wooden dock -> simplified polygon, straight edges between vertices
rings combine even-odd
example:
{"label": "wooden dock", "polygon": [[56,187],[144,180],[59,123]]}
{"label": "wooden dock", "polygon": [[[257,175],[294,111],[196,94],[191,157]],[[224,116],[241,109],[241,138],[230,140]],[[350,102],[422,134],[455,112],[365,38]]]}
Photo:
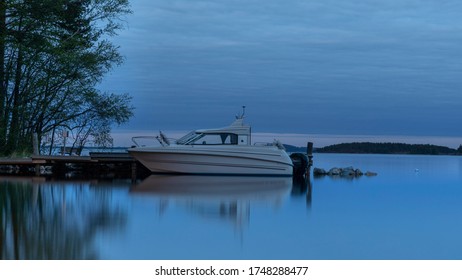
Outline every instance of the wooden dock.
{"label": "wooden dock", "polygon": [[[88,156],[58,155],[37,155],[25,158],[0,158],[0,171],[3,173],[15,173],[28,174],[28,173],[38,176],[46,174],[47,175],[59,175],[70,170],[84,170],[98,173],[102,171],[113,172],[126,172],[132,176],[136,176],[137,171],[144,168],[132,157],[127,153],[93,152]],[[43,170],[52,170],[45,173]]]}

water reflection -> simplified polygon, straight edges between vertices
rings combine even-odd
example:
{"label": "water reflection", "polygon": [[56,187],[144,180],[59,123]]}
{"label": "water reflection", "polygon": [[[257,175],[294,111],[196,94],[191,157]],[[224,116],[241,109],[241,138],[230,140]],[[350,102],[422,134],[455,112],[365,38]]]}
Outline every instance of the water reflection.
{"label": "water reflection", "polygon": [[[210,230],[217,233],[213,238],[225,238],[228,232],[239,238],[225,241],[235,251],[233,240],[242,242],[250,238],[248,232],[259,231],[259,226],[272,219],[270,208],[280,210],[285,207],[289,195],[307,198],[307,204],[311,206],[311,185],[305,180],[292,181],[292,178],[270,177],[182,176],[153,175],[138,183],[133,185],[130,180],[87,180],[77,181],[48,179],[37,177],[0,177],[0,259],[80,259],[119,258],[123,259],[154,258],[162,258],[165,252],[158,240],[171,244],[180,240],[172,238],[172,233],[183,234],[186,239],[194,235],[198,237],[196,244]],[[167,252],[177,252],[178,256],[182,256],[183,246],[175,248],[168,247]],[[182,233],[177,233],[185,222],[194,230]],[[141,242],[144,233],[150,242]],[[152,213],[157,213],[161,219],[153,219]],[[158,227],[157,221],[165,222],[162,227]],[[160,257],[156,253],[163,252]]]}
{"label": "water reflection", "polygon": [[250,177],[228,176],[192,176],[152,175],[140,183],[132,187],[131,192],[134,195],[150,195],[158,201],[159,209],[159,214],[163,215],[169,206],[173,204],[182,206],[190,213],[208,219],[212,219],[229,222],[233,225],[235,229],[241,230],[245,226],[249,224],[250,218],[251,204],[258,203],[264,203],[276,205],[280,205],[282,201],[290,192],[292,185],[292,179],[283,177]]}
{"label": "water reflection", "polygon": [[93,188],[91,182],[86,181],[80,182],[50,182],[42,178],[28,178],[0,177],[0,259],[98,259],[98,252],[94,245],[94,238],[97,233],[116,229],[124,225],[126,220],[126,214],[119,207],[115,207],[111,202],[111,188]]}
{"label": "water reflection", "polygon": [[311,180],[309,176],[306,177],[302,176],[295,176],[297,177],[293,177],[292,188],[291,196],[305,196],[306,198],[306,202],[307,208],[311,208],[312,202],[312,185]]}

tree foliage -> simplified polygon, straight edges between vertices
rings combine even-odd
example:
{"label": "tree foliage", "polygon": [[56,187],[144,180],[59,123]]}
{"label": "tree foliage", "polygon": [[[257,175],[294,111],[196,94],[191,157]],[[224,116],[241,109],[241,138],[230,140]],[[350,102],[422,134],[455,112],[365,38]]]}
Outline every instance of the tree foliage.
{"label": "tree foliage", "polygon": [[132,115],[132,108],[130,104],[130,96],[102,93],[95,88],[106,73],[122,62],[122,58],[114,44],[109,41],[110,36],[114,36],[121,27],[122,17],[130,12],[128,0],[0,0],[0,153],[7,154],[32,151],[32,134],[37,133],[40,142],[47,136],[50,144],[54,144],[55,134],[64,129],[80,135],[80,141],[96,135],[100,132],[107,133],[112,124],[126,122]]}

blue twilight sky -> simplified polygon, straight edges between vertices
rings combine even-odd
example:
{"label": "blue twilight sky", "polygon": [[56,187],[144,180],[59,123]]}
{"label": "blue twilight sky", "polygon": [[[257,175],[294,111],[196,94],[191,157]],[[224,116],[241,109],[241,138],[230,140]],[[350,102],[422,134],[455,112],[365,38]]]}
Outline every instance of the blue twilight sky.
{"label": "blue twilight sky", "polygon": [[126,59],[125,63],[107,76],[101,86],[101,90],[131,93],[136,111],[130,123],[115,129],[116,133],[136,134],[140,131],[186,131],[197,128],[227,126],[240,111],[242,105],[246,105],[247,121],[256,133],[334,135],[362,135],[420,136],[423,143],[430,142],[423,136],[454,137],[462,142],[462,1],[455,0],[131,0],[133,14],[125,18],[126,29],[113,39]]}

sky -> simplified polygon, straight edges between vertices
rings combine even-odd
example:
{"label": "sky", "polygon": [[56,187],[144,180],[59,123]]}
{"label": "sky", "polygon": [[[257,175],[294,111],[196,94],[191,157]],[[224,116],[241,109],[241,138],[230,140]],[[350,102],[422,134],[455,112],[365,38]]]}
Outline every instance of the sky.
{"label": "sky", "polygon": [[281,138],[285,143],[299,145],[311,140],[318,146],[347,141],[406,141],[411,143],[440,144],[457,147],[462,143],[462,15],[462,0],[195,0],[131,0],[132,15],[124,17],[124,30],[111,40],[118,46],[126,61],[108,74],[100,86],[100,90],[118,93],[128,93],[133,97],[134,115],[130,122],[113,130],[116,144],[129,136],[158,134],[159,129],[173,136],[198,128],[222,127],[230,124],[246,105],[246,122],[252,125],[252,131],[263,138]]}

